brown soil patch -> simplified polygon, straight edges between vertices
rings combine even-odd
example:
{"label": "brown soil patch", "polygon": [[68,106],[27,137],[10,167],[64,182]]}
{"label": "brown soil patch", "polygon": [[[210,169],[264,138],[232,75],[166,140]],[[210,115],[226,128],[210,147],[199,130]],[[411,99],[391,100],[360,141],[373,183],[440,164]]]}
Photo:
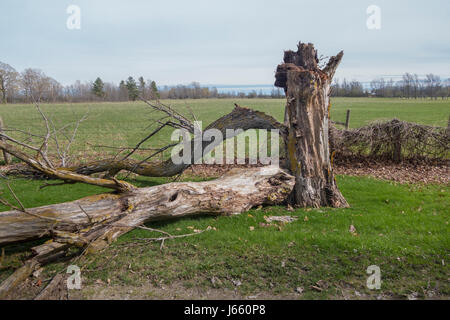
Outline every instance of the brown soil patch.
{"label": "brown soil patch", "polygon": [[[334,164],[334,169],[336,174],[355,176],[370,176],[379,179],[394,181],[402,183],[445,184],[450,185],[450,178],[449,163],[444,161],[438,162],[403,162],[398,164],[388,161],[377,161],[357,160],[340,161]],[[217,177],[222,175],[232,168],[247,168],[253,166],[261,166],[259,165],[205,165],[193,165],[183,173],[184,176]]]}
{"label": "brown soil patch", "polygon": [[[334,161],[334,169],[336,174],[355,176],[370,176],[379,179],[394,181],[401,183],[410,183],[439,184],[450,185],[450,178],[449,161],[404,161],[398,164],[391,161],[379,161],[364,159],[346,159]],[[245,164],[232,164],[216,165],[196,164],[184,171],[182,176],[185,178],[193,177],[210,178],[219,177],[228,171],[233,168],[246,168],[263,166],[260,164],[253,165]],[[27,166],[19,163],[7,166],[0,166],[0,175],[7,172],[29,177],[40,178],[33,171],[29,170]],[[133,173],[130,177],[134,177]]]}
{"label": "brown soil patch", "polygon": [[445,184],[450,185],[449,163],[445,161],[426,162],[422,161],[422,162],[405,161],[399,164],[388,161],[380,162],[382,161],[353,160],[351,161],[342,161],[335,164],[335,172],[339,174],[355,176],[370,176],[379,179],[394,181],[401,183]]}

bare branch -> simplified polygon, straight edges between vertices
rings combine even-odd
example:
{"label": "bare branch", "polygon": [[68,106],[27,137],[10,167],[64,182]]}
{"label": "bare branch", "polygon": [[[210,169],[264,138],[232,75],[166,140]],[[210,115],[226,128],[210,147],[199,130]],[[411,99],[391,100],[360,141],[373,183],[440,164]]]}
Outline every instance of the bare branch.
{"label": "bare branch", "polygon": [[155,104],[146,100],[141,97],[139,97],[139,99],[155,110],[160,111],[166,114],[179,122],[179,126],[187,130],[192,133],[194,132],[194,127],[191,121],[181,114],[169,106],[161,103],[158,99]]}
{"label": "bare branch", "polygon": [[36,170],[50,177],[56,178],[65,181],[69,181],[78,182],[100,186],[113,189],[122,192],[126,192],[131,190],[135,188],[133,185],[124,181],[112,180],[91,177],[72,172],[69,170],[58,169],[54,169],[43,164],[38,161],[33,159],[24,153],[12,146],[0,141],[0,149],[4,150],[23,161]]}
{"label": "bare branch", "polygon": [[80,209],[87,217],[89,221],[89,223],[92,223],[92,219],[90,215],[85,211],[81,205],[78,205]]}
{"label": "bare branch", "polygon": [[162,129],[168,124],[166,123],[165,123],[161,125],[151,133],[143,139],[134,147],[132,151],[128,153],[125,157],[122,158],[122,160],[126,160],[128,158],[137,150],[138,150],[141,145],[148,140]]}
{"label": "bare branch", "polygon": [[6,200],[2,198],[0,198],[0,203],[14,210],[16,210],[37,218],[50,221],[57,223],[65,222],[66,223],[73,224],[77,224],[71,221],[63,221],[59,219],[55,218],[48,217],[36,214],[28,211],[24,206],[20,200],[12,189],[8,181],[6,181],[7,188],[8,188],[11,194],[16,201],[18,203],[19,207],[13,205]]}
{"label": "bare branch", "polygon": [[39,105],[39,101],[35,101],[35,106],[38,111],[43,119],[46,127],[46,131],[47,131],[43,142],[39,150],[38,154],[40,154],[46,163],[49,167],[53,168],[52,164],[49,160],[47,156],[48,150],[48,141],[51,135],[50,130],[49,121],[47,117],[42,111]]}
{"label": "bare branch", "polygon": [[69,153],[70,149],[72,144],[75,139],[78,129],[80,124],[87,119],[88,112],[86,112],[84,116],[77,121],[71,137],[69,140],[67,145],[64,151],[64,156],[63,166],[64,168],[67,163],[66,158]]}

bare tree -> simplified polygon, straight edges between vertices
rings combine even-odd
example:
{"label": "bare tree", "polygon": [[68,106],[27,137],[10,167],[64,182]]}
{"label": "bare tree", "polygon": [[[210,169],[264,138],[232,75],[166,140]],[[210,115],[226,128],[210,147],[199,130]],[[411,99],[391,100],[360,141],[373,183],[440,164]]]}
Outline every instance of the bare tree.
{"label": "bare tree", "polygon": [[28,68],[24,70],[21,74],[21,80],[22,86],[25,90],[25,94],[29,100],[29,101],[33,101],[40,102],[45,93],[48,92],[50,85],[50,78],[44,74],[41,70]]}
{"label": "bare tree", "polygon": [[382,78],[378,79],[375,79],[371,81],[371,83],[372,93],[376,95],[377,96],[382,97],[386,96],[386,84],[384,79]]}
{"label": "bare tree", "polygon": [[417,74],[414,74],[413,77],[413,82],[414,94],[414,98],[417,99],[420,93],[421,89],[421,82]]}
{"label": "bare tree", "polygon": [[427,84],[427,90],[431,99],[433,99],[433,96],[436,100],[437,99],[437,95],[440,88],[441,81],[439,76],[438,76],[431,73],[426,75],[425,83]]}
{"label": "bare tree", "polygon": [[7,99],[10,94],[17,90],[19,84],[18,80],[19,76],[18,72],[12,67],[8,64],[1,62],[0,63],[0,91],[2,95],[2,103],[7,103]]}
{"label": "bare tree", "polygon": [[59,82],[52,78],[48,77],[48,87],[46,93],[46,97],[47,101],[52,102],[54,103],[62,100],[63,92],[63,87]]}
{"label": "bare tree", "polygon": [[406,73],[402,76],[403,80],[404,87],[405,93],[405,95],[408,99],[412,97],[412,94],[414,91],[415,82],[414,77],[413,75],[409,73]]}

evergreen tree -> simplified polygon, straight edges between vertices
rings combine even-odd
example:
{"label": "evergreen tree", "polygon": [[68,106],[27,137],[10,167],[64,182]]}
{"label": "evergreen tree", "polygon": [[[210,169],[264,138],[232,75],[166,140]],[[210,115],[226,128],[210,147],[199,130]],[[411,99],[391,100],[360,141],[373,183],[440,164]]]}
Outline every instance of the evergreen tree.
{"label": "evergreen tree", "polygon": [[120,101],[124,101],[128,100],[128,90],[126,84],[124,80],[121,80],[121,81],[119,85],[119,99]]}
{"label": "evergreen tree", "polygon": [[139,77],[138,82],[139,80],[139,91],[142,97],[145,99],[146,95],[145,92],[146,94],[146,84],[143,77],[141,77],[143,76]]}
{"label": "evergreen tree", "polygon": [[154,99],[159,99],[160,97],[160,95],[157,88],[156,83],[155,81],[152,81],[150,86],[151,88],[151,98]]}
{"label": "evergreen tree", "polygon": [[100,98],[104,98],[105,96],[104,88],[104,84],[102,80],[98,77],[94,82],[92,88],[92,93],[96,96]]}
{"label": "evergreen tree", "polygon": [[126,85],[128,91],[128,95],[130,100],[134,101],[138,98],[139,94],[139,90],[137,86],[136,82],[133,77],[130,76],[127,80]]}

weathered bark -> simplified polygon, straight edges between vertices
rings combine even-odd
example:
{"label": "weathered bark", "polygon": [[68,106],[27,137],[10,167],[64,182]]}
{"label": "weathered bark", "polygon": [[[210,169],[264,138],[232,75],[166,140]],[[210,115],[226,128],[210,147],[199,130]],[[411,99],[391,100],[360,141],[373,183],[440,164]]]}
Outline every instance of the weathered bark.
{"label": "weathered bark", "polygon": [[[75,201],[27,209],[27,213],[15,210],[0,213],[0,245],[18,241],[29,240],[50,234],[58,241],[66,243],[75,242],[80,245],[87,244],[93,232],[98,232],[98,226],[112,230],[112,239],[116,239],[118,233],[148,221],[180,217],[202,213],[221,214],[236,214],[247,210],[254,206],[282,202],[293,188],[293,178],[278,168],[271,166],[243,170],[235,169],[215,181],[172,183],[145,188],[135,189],[125,193],[116,194],[112,193],[91,196]],[[121,226],[116,228],[117,223]]]}
{"label": "weathered bark", "polygon": [[266,204],[270,205],[282,203],[292,191],[294,184],[294,178],[276,166],[245,169],[234,169],[215,181],[172,183],[151,187],[131,190],[125,193],[96,195],[70,202],[29,209],[24,212],[15,210],[0,213],[0,245],[23,240],[29,240],[50,234],[52,241],[31,249],[35,255],[0,285],[0,298],[4,297],[19,283],[27,277],[35,270],[49,261],[64,254],[65,250],[71,246],[85,248],[86,252],[98,252],[121,235],[146,222],[202,214],[227,215],[239,214],[255,206]]}
{"label": "weathered bark", "polygon": [[286,108],[289,127],[285,140],[289,168],[296,179],[295,187],[290,200],[292,204],[302,207],[318,207],[322,206],[347,207],[348,204],[337,187],[333,172],[329,143],[329,112],[330,104],[329,99],[331,82],[336,69],[342,59],[343,51],[335,57],[331,57],[326,67],[322,71],[318,66],[317,52],[312,44],[299,43],[297,52],[286,51],[284,55],[284,63],[277,67],[275,86],[284,88],[286,92],[287,102]]}
{"label": "weathered bark", "polygon": [[64,282],[64,280],[66,280],[67,275],[66,275],[59,273],[54,277],[51,281],[34,299],[35,300],[48,300],[55,296],[59,297],[61,300],[62,296],[67,296],[68,291],[67,286]]}

